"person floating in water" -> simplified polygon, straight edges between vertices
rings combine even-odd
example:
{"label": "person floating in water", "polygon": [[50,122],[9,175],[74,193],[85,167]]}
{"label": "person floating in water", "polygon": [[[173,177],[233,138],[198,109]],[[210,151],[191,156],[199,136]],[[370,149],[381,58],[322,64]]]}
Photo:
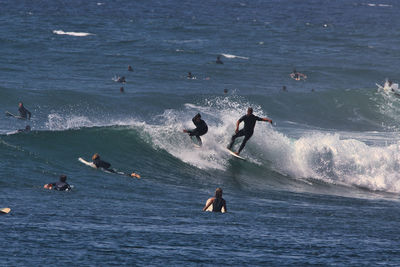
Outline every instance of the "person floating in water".
{"label": "person floating in water", "polygon": [[31,112],[27,110],[24,106],[22,102],[19,102],[18,107],[19,105],[19,109],[18,109],[20,116],[21,117],[25,119],[30,119],[31,117]]}
{"label": "person floating in water", "polygon": [[133,71],[133,69],[131,65],[128,66],[128,71],[134,72]]}
{"label": "person floating in water", "polygon": [[[231,150],[236,138],[243,136],[245,136],[239,149],[238,152],[233,152],[238,156],[243,149],[246,144],[246,142],[250,139],[253,134],[255,125],[257,121],[267,121],[271,123],[272,125],[272,120],[268,118],[261,118],[257,116],[253,115],[253,110],[250,106],[247,111],[247,114],[243,116],[237,121],[236,126],[235,134],[232,136],[231,141],[227,148]],[[244,123],[244,127],[239,132],[239,124],[243,121]]]}
{"label": "person floating in water", "polygon": [[221,188],[217,188],[215,192],[215,196],[208,199],[205,206],[204,205],[203,211],[207,211],[212,204],[212,212],[227,212],[226,202],[222,197],[223,191]]}
{"label": "person floating in water", "polygon": [[191,130],[184,129],[183,132],[188,133],[190,137],[195,136],[200,146],[202,146],[202,141],[200,137],[208,132],[208,127],[204,120],[201,119],[201,115],[198,113],[193,117],[192,121],[196,127],[195,129]]}
{"label": "person floating in water", "polygon": [[304,80],[308,77],[304,74],[296,71],[296,69],[294,69],[292,73],[290,75],[291,78],[296,80],[298,81],[302,79]]}
{"label": "person floating in water", "polygon": [[120,92],[123,93],[124,93],[124,87],[120,87]]}
{"label": "person floating in water", "polygon": [[187,79],[196,79],[196,77],[191,74],[193,73],[189,72],[188,71]]}
{"label": "person floating in water", "polygon": [[222,56],[218,55],[220,56],[217,56],[216,63],[219,64],[224,64],[220,58]]}
{"label": "person floating in water", "polygon": [[18,129],[17,131],[18,133],[25,132],[30,132],[31,131],[31,127],[28,125],[24,128],[26,129]]}
{"label": "person floating in water", "polygon": [[53,189],[59,191],[67,191],[71,190],[70,184],[66,183],[67,176],[65,175],[61,175],[59,181],[54,183],[46,184],[44,186],[45,189]]}
{"label": "person floating in water", "polygon": [[126,83],[126,79],[123,75],[122,77],[118,77],[117,82],[122,83]]}

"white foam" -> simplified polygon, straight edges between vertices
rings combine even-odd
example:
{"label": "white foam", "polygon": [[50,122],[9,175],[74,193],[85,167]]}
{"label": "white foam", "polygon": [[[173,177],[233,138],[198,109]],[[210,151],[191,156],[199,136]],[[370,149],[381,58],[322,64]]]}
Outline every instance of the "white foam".
{"label": "white foam", "polygon": [[91,35],[95,35],[91,33],[81,32],[65,32],[61,30],[53,30],[53,33],[59,35],[66,35],[79,37],[83,37]]}
{"label": "white foam", "polygon": [[222,53],[221,55],[227,58],[236,58],[248,60],[250,58],[248,57],[240,56],[229,54]]}

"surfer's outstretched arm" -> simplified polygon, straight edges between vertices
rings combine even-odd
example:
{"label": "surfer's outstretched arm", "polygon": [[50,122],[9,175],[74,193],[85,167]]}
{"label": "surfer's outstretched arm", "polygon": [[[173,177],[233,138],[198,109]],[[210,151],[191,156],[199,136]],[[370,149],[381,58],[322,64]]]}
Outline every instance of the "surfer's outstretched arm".
{"label": "surfer's outstretched arm", "polygon": [[262,121],[266,121],[272,124],[272,120],[266,117],[267,118],[262,118]]}

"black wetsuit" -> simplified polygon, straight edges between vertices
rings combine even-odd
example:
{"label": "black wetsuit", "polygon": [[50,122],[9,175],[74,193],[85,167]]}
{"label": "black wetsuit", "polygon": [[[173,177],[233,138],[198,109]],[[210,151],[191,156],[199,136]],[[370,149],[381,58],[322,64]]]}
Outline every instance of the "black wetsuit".
{"label": "black wetsuit", "polygon": [[110,163],[104,161],[99,159],[95,159],[94,161],[93,159],[93,164],[95,164],[97,168],[102,168],[108,171],[113,172],[115,171],[112,169],[110,169],[111,165]]}
{"label": "black wetsuit", "polygon": [[239,123],[243,121],[244,123],[244,128],[239,131],[234,135],[232,137],[231,142],[228,147],[229,150],[231,150],[236,138],[243,136],[245,136],[245,137],[238,151],[238,153],[240,153],[244,147],[246,143],[251,137],[253,134],[255,125],[257,121],[262,121],[263,119],[259,117],[252,114],[250,115],[246,115],[242,116],[239,120]]}
{"label": "black wetsuit", "polygon": [[59,181],[55,183],[51,183],[52,187],[52,189],[59,191],[67,191],[71,190],[71,189],[70,185],[64,182]]}
{"label": "black wetsuit", "polygon": [[199,121],[195,120],[197,119],[197,116],[195,116],[192,120],[192,121],[196,127],[196,128],[192,130],[188,130],[189,136],[195,136],[199,143],[199,145],[202,145],[202,141],[200,137],[208,132],[208,127],[204,120],[200,119]]}
{"label": "black wetsuit", "polygon": [[20,114],[20,117],[27,119],[27,115],[29,115],[29,118],[28,119],[32,118],[31,117],[31,112],[29,112],[24,106],[20,106],[18,110]]}
{"label": "black wetsuit", "polygon": [[220,212],[222,211],[222,207],[226,205],[226,203],[224,199],[222,198],[215,198],[212,205],[213,205],[213,207],[212,211],[215,212]]}

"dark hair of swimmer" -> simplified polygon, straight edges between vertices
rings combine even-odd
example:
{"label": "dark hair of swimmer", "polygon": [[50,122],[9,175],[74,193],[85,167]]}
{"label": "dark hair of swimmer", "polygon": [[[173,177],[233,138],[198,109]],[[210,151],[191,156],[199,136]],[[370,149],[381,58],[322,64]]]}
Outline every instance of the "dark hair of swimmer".
{"label": "dark hair of swimmer", "polygon": [[223,190],[221,188],[217,188],[215,192],[215,198],[222,198],[222,196]]}
{"label": "dark hair of swimmer", "polygon": [[31,129],[32,128],[28,125],[25,127],[25,131],[30,131]]}
{"label": "dark hair of swimmer", "polygon": [[224,92],[225,94],[228,93],[228,89],[224,89]]}
{"label": "dark hair of swimmer", "polygon": [[100,159],[100,157],[98,153],[96,153],[92,156],[92,160]]}
{"label": "dark hair of swimmer", "polygon": [[128,71],[133,71],[133,69],[131,65],[128,66]]}
{"label": "dark hair of swimmer", "polygon": [[253,110],[250,106],[247,111],[248,114],[252,114],[253,112]]}
{"label": "dark hair of swimmer", "polygon": [[120,87],[120,92],[123,93],[124,91],[124,87]]}
{"label": "dark hair of swimmer", "polygon": [[66,182],[67,176],[65,175],[61,175],[60,178],[61,183],[62,182]]}

